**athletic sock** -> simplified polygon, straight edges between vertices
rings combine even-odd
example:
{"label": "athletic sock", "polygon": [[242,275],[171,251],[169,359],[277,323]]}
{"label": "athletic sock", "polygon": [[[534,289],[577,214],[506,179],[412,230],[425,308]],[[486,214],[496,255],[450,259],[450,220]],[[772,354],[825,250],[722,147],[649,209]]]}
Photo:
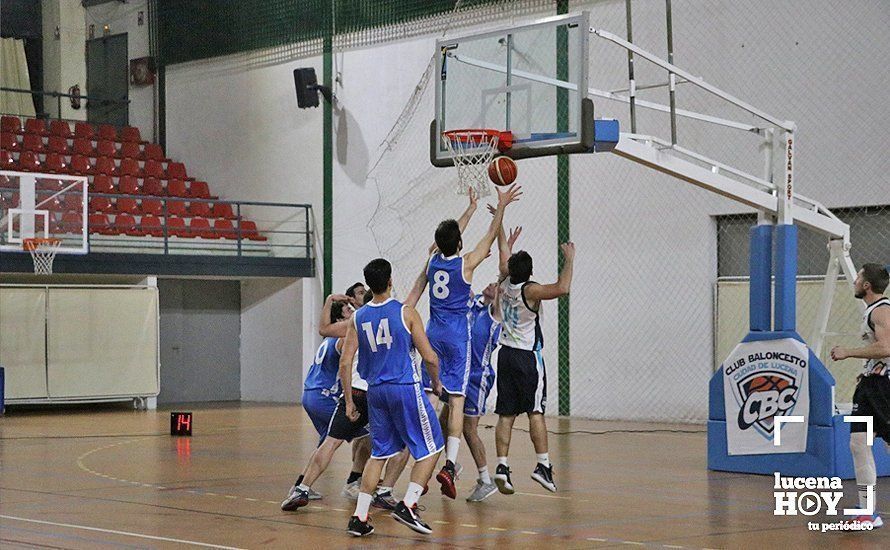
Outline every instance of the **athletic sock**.
{"label": "athletic sock", "polygon": [[380,494],[388,492],[392,493],[393,487],[390,487],[379,485],[377,489],[375,494]]}
{"label": "athletic sock", "polygon": [[449,436],[447,439],[446,448],[446,458],[453,463],[455,463],[457,459],[459,449],[460,441],[460,437],[453,437]]}
{"label": "athletic sock", "polygon": [[499,456],[498,458],[497,456],[498,464],[501,465],[508,466],[507,459],[507,457],[505,456],[503,457]]}
{"label": "athletic sock", "polygon": [[492,483],[490,475],[487,466],[485,466],[478,469],[479,475],[479,480],[484,484],[490,484]]}
{"label": "athletic sock", "polygon": [[301,483],[296,487],[300,490],[308,492],[310,489],[310,487],[306,485]]}
{"label": "athletic sock", "polygon": [[352,471],[349,476],[346,483],[350,484],[354,482],[362,477],[362,472],[356,472]]}
{"label": "athletic sock", "polygon": [[413,507],[418,501],[423,491],[423,487],[415,482],[410,482],[407,488],[403,501],[409,509]]}
{"label": "athletic sock", "polygon": [[867,503],[868,485],[857,485],[859,501],[859,509],[867,509]]}
{"label": "athletic sock", "polygon": [[294,485],[297,486],[301,485],[303,481],[304,477],[305,476],[301,474],[297,479]]}
{"label": "athletic sock", "polygon": [[538,462],[546,467],[550,467],[549,453],[540,453],[538,454],[537,455],[537,460]]}
{"label": "athletic sock", "polygon": [[370,506],[373,499],[371,495],[366,493],[360,492],[358,496],[357,503],[354,515],[362,521],[367,521]]}

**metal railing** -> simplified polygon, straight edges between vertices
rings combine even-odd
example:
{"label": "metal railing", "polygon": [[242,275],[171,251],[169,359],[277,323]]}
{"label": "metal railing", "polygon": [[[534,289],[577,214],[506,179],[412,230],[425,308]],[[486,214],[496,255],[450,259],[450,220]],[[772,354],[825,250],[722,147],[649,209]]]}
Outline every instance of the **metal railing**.
{"label": "metal railing", "polygon": [[[0,92],[20,93],[55,98],[57,109],[55,117],[50,117],[45,105],[43,113],[38,113],[38,118],[53,118],[62,119],[62,98],[71,98],[84,100],[95,103],[99,106],[106,106],[118,104],[125,106],[129,105],[130,99],[117,99],[97,96],[93,95],[71,94],[55,91],[50,91],[23,89],[4,87],[0,87]],[[2,113],[18,116],[25,116],[20,113]]]}

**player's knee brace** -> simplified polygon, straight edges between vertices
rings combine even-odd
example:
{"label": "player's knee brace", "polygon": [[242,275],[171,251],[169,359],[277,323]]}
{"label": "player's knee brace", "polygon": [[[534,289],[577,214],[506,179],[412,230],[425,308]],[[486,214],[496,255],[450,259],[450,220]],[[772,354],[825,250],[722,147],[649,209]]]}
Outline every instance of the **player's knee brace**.
{"label": "player's knee brace", "polygon": [[876,470],[874,458],[871,448],[866,445],[867,434],[863,432],[851,433],[850,447],[853,458],[857,484],[872,485],[876,484]]}

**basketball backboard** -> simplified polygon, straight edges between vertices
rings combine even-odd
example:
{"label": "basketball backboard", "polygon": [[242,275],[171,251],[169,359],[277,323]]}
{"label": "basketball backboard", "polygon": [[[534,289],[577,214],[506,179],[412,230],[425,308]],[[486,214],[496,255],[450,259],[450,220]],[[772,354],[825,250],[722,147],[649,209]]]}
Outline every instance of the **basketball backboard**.
{"label": "basketball backboard", "polygon": [[587,98],[589,17],[587,11],[579,14],[546,18],[528,25],[437,41],[436,112],[431,129],[431,162],[438,167],[452,165],[451,154],[441,138],[442,132],[455,129],[482,128],[511,131],[513,135],[513,147],[503,153],[516,159],[560,153],[588,152],[593,146],[593,103]]}
{"label": "basketball backboard", "polygon": [[26,252],[23,248],[23,240],[31,238],[52,238],[62,240],[57,254],[84,254],[88,252],[87,213],[87,177],[27,172],[0,171],[0,252]]}

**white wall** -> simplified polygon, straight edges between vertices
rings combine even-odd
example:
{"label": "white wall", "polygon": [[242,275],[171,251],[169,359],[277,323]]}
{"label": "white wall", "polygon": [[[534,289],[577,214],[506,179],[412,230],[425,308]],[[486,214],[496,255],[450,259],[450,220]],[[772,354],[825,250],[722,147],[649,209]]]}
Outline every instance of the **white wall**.
{"label": "white wall", "polygon": [[[61,0],[42,0],[44,90],[67,93],[70,87],[79,85],[82,94],[87,94],[85,52],[84,43],[86,36],[82,23],[84,19],[85,10],[80,3]],[[60,117],[70,119],[85,120],[87,114],[83,104],[79,110],[72,109],[69,99],[62,99]],[[59,115],[54,98],[45,97],[44,109],[54,116]],[[60,38],[55,40],[55,30],[58,26]]]}
{"label": "white wall", "polygon": [[[86,12],[84,29],[88,29],[91,24],[95,25],[95,37],[102,36],[104,26],[109,25],[109,34],[127,33],[128,47],[128,60],[150,56],[148,5],[147,0],[129,0],[125,2],[111,2],[89,7]],[[155,85],[137,86],[131,84],[129,88],[129,124],[139,128],[143,139],[150,141],[156,141],[154,118],[155,108]],[[141,11],[143,24],[139,25],[138,20]],[[80,2],[66,2],[74,5]]]}
{"label": "white wall", "polygon": [[302,305],[303,281],[288,279],[249,279],[241,282],[241,399],[247,401],[269,401],[293,403],[300,401],[303,376],[303,322]]}

